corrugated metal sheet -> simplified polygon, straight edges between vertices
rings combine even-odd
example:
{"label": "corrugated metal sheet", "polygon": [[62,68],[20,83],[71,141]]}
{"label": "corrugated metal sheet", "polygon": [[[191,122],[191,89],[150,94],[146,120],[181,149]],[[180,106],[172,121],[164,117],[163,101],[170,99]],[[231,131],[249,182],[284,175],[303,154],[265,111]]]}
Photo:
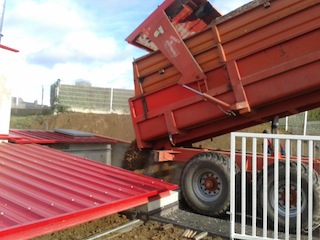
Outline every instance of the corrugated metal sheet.
{"label": "corrugated metal sheet", "polygon": [[88,160],[35,144],[24,144],[0,143],[0,239],[26,239],[42,235],[124,210],[147,203],[150,197],[168,193],[178,186],[121,169]]}
{"label": "corrugated metal sheet", "polygon": [[70,134],[66,134],[59,132],[52,131],[34,130],[9,130],[9,136],[3,137],[11,142],[16,143],[23,144],[32,143],[43,144],[66,143],[115,143],[120,141],[120,140],[92,134],[91,136],[89,135],[78,136]]}

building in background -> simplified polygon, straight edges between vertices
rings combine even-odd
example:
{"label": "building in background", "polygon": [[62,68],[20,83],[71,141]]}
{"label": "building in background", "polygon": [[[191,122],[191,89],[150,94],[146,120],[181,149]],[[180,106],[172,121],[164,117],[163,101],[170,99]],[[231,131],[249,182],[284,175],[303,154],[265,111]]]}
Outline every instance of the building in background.
{"label": "building in background", "polygon": [[49,106],[41,104],[38,104],[38,101],[30,102],[25,102],[22,98],[16,97],[12,97],[11,100],[11,115],[24,116],[37,114],[41,114],[50,113],[50,109],[51,109]]}
{"label": "building in background", "polygon": [[75,85],[69,85],[61,84],[61,81],[58,79],[55,83],[51,85],[50,102],[51,106],[58,111],[66,111],[64,110],[79,112],[102,113],[130,114],[130,110],[128,104],[128,99],[134,95],[134,91],[132,90],[109,88],[92,87],[88,81],[77,81]]}

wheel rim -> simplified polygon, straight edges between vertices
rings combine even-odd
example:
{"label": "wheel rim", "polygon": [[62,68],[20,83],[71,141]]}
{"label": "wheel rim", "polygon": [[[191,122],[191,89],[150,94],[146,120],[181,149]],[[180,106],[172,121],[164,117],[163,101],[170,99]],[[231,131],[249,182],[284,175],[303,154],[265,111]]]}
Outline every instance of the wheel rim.
{"label": "wheel rim", "polygon": [[198,172],[194,177],[193,186],[194,190],[199,198],[203,201],[212,201],[217,199],[220,195],[222,191],[222,181],[219,175],[218,175],[214,172],[212,170],[206,169],[201,170],[203,171],[198,171]]}
{"label": "wheel rim", "polygon": [[[297,216],[297,187],[295,184],[291,183],[290,182],[289,199],[289,214],[290,218],[293,217]],[[279,215],[284,216],[285,216],[285,204],[286,200],[285,195],[286,188],[285,187],[285,183],[279,183],[278,201],[278,205]],[[303,212],[307,205],[307,200],[305,192],[302,188],[301,191],[301,212]],[[272,206],[274,209],[274,188],[273,186],[270,190],[269,198]]]}

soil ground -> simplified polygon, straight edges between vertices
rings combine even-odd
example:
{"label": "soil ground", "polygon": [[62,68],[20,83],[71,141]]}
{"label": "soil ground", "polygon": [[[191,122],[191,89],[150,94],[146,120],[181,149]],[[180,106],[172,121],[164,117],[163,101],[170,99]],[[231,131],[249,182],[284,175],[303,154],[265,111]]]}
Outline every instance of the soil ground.
{"label": "soil ground", "polygon": [[[131,142],[135,139],[135,136],[130,115],[106,114],[98,114],[78,113],[72,112],[70,113],[63,113],[56,115],[37,115],[24,117],[12,116],[10,127],[12,129],[27,129],[42,130],[65,129],[71,129],[88,132],[119,139]],[[195,144],[195,146],[200,147],[229,150],[230,138],[230,134],[226,134],[221,136]],[[248,132],[262,133],[265,128],[270,128],[270,124],[261,124],[241,131]]]}
{"label": "soil ground", "polygon": [[[45,116],[11,117],[10,129],[33,129],[38,130],[71,129],[88,132],[132,142],[135,138],[131,119],[129,115],[106,114],[64,113],[53,116]],[[128,217],[121,213],[113,215],[63,230],[37,238],[37,240],[70,239],[86,239],[92,236],[121,225],[129,221]],[[145,221],[145,223],[129,232],[113,237],[112,239],[177,239],[187,239],[181,236],[185,229],[175,226],[165,231],[160,227],[165,224],[155,221]],[[150,166],[145,170],[138,170],[138,172],[161,178],[168,181],[173,180],[165,177],[174,170],[177,165],[167,164],[162,166],[154,165]],[[228,134],[215,138],[210,141],[204,141],[196,144],[196,146],[219,149],[229,149],[229,143],[230,137]],[[243,131],[257,132],[261,133],[264,129],[269,127],[269,125],[260,125],[253,128],[246,129]],[[202,239],[222,239],[219,237],[209,236]],[[111,239],[106,237],[98,239]]]}
{"label": "soil ground", "polygon": [[124,140],[131,142],[135,137],[132,123],[131,119],[129,115],[107,114],[93,114],[70,112],[72,113],[63,113],[56,115],[37,115],[22,117],[16,116],[12,116],[10,126],[11,129],[27,129],[42,130],[65,129],[72,129],[81,131],[90,132],[96,134]]}

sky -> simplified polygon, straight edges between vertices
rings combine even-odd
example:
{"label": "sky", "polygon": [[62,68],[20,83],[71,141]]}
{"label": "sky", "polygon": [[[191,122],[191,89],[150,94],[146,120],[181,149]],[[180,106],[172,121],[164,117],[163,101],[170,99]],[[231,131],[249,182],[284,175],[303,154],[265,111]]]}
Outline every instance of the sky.
{"label": "sky", "polygon": [[[62,84],[74,85],[76,81],[89,81],[93,87],[99,87],[133,89],[133,79],[132,60],[148,53],[125,42],[127,36],[164,1],[160,0],[129,0],[120,4],[118,0],[6,0],[6,4],[2,32],[1,44],[17,49],[18,53],[6,53],[5,57],[0,58],[0,70],[3,71],[12,89],[12,96],[21,98],[27,102],[33,102],[37,100],[39,104],[50,105],[50,86],[59,78]],[[223,15],[250,1],[248,0],[210,0],[210,1]]]}

